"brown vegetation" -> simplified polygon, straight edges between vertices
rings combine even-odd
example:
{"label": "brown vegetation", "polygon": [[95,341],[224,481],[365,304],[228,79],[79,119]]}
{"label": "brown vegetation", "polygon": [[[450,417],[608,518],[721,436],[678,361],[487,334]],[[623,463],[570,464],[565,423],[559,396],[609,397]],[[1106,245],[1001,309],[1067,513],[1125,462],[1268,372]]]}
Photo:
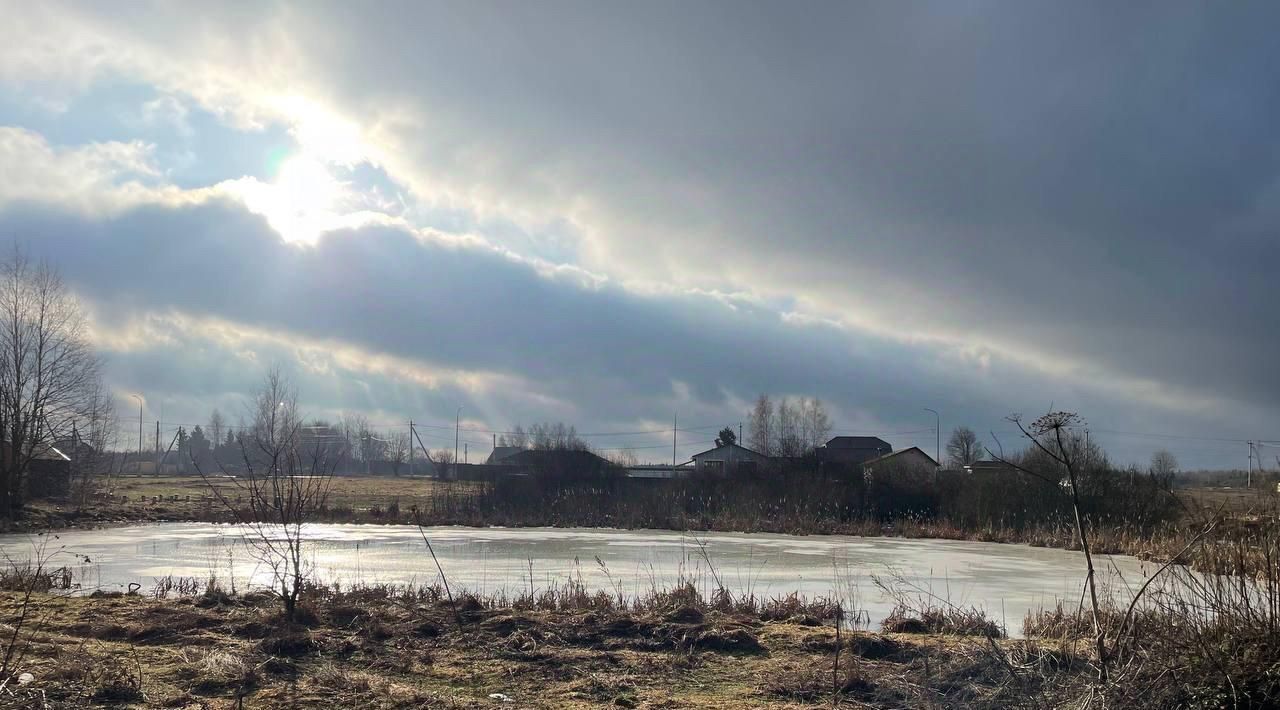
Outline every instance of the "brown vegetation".
{"label": "brown vegetation", "polygon": [[[161,598],[137,595],[43,596],[35,600],[49,620],[31,642],[20,672],[31,672],[35,682],[8,685],[0,706],[66,708],[107,706],[235,708],[354,707],[454,708],[510,704],[514,707],[582,708],[602,706],[668,708],[798,707],[816,704],[855,707],[1006,707],[1012,704],[1066,705],[1088,692],[1088,659],[1052,644],[1000,640],[997,654],[984,641],[923,635],[844,632],[837,643],[828,603],[806,604],[794,598],[739,604],[730,599],[704,599],[686,587],[621,605],[610,595],[571,588],[512,599],[459,598],[457,615],[437,588],[307,589],[292,625],[268,595],[233,596],[211,586],[197,595]],[[0,620],[10,624],[22,610],[21,597],[0,592]],[[1032,676],[1037,663],[1047,670]]]}

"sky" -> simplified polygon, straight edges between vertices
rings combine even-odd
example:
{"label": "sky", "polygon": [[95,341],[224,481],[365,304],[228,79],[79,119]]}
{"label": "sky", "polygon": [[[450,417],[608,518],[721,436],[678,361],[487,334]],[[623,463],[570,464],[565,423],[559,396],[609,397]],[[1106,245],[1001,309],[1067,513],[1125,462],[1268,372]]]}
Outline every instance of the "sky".
{"label": "sky", "polygon": [[1020,447],[1008,416],[1075,410],[1117,463],[1142,463],[1165,447],[1187,468],[1245,468],[1250,440],[1263,440],[1262,464],[1280,467],[1280,331],[1274,297],[1280,260],[1280,45],[1272,37],[1280,12],[1273,3],[929,2],[726,2],[22,3],[0,2],[0,236],[55,264],[90,314],[93,336],[122,416],[163,421],[165,432],[205,422],[215,406],[234,421],[268,368],[278,364],[297,384],[304,413],[322,419],[358,412],[387,430],[416,421],[427,447],[451,447],[456,416],[473,462],[487,454],[494,433],[538,421],[571,422],[601,452],[630,448],[641,460],[670,460],[673,416],[680,459],[708,447],[720,426],[739,424],[756,395],[821,398],[839,434],[868,434],[933,452],[935,409],[943,432],[969,425],[991,447]]}

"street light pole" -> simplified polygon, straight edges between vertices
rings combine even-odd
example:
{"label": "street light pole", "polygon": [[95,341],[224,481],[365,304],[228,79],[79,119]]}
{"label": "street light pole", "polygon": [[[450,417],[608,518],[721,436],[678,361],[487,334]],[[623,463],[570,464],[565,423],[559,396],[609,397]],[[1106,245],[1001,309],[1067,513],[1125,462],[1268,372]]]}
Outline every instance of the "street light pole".
{"label": "street light pole", "polygon": [[130,394],[139,401],[138,445],[138,473],[140,477],[142,473],[143,439],[142,429],[143,427],[143,398],[137,394]]}
{"label": "street light pole", "polygon": [[938,466],[941,467],[940,448],[940,418],[939,414],[936,410],[929,408],[924,408],[923,411],[932,412],[935,416],[935,460]]}

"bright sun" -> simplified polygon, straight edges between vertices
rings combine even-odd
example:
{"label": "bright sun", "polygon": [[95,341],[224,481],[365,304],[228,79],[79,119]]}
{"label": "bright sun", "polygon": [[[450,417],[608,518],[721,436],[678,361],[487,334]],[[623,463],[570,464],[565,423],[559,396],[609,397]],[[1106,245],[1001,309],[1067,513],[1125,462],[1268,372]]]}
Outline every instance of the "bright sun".
{"label": "bright sun", "polygon": [[304,156],[298,156],[288,160],[282,165],[274,186],[274,198],[275,206],[268,218],[276,229],[289,241],[313,241],[324,230],[331,227],[336,218],[335,209],[342,188],[320,161]]}
{"label": "bright sun", "polygon": [[341,219],[336,210],[344,189],[321,161],[303,154],[291,157],[282,164],[274,180],[270,183],[254,182],[241,186],[245,204],[251,210],[264,216],[273,229],[289,242],[312,243],[324,231],[339,226]]}
{"label": "bright sun", "polygon": [[283,114],[292,118],[290,132],[296,142],[296,153],[279,163],[270,182],[248,177],[223,183],[222,188],[238,197],[248,209],[264,217],[270,225],[286,242],[313,244],[323,232],[361,224],[372,217],[355,205],[360,202],[353,185],[337,180],[330,168],[336,166],[353,166],[369,159],[369,153],[356,125],[325,110],[322,106],[304,98],[292,96],[279,99],[277,108]]}

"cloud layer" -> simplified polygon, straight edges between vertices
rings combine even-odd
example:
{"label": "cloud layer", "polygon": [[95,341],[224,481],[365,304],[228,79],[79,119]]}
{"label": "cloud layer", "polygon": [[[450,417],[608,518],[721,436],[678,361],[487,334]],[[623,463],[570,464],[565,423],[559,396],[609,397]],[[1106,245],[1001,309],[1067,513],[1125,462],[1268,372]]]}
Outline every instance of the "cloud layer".
{"label": "cloud layer", "polygon": [[[185,8],[43,4],[0,33],[0,112],[19,124],[0,131],[2,156],[26,167],[0,177],[0,229],[54,253],[105,323],[163,322],[185,344],[211,321],[226,329],[340,344],[369,362],[388,357],[439,379],[398,378],[386,368],[371,379],[422,388],[419,397],[380,411],[450,413],[459,397],[488,425],[552,415],[584,422],[664,421],[673,407],[730,419],[756,391],[819,395],[833,402],[848,427],[915,429],[921,406],[944,406],[951,419],[990,429],[1006,412],[1070,405],[1117,431],[1171,432],[1219,438],[1277,438],[1280,380],[1269,358],[1279,344],[1269,296],[1280,247],[1280,155],[1270,134],[1280,102],[1265,69],[1280,61],[1272,6],[986,4],[816,5],[806,11],[729,3],[633,6],[382,3],[355,13],[345,4],[280,4]],[[307,248],[288,244],[241,204],[275,176],[259,158],[275,145],[329,165],[346,196],[334,219],[302,221],[334,229]],[[137,118],[98,136],[72,119],[96,105],[136,105]],[[1200,465],[1235,465],[1231,444],[1178,442]],[[1166,440],[1118,437],[1112,444],[1134,460]],[[334,387],[326,407],[368,407]],[[120,362],[159,346],[121,345]],[[491,389],[445,389],[469,376]]]}

